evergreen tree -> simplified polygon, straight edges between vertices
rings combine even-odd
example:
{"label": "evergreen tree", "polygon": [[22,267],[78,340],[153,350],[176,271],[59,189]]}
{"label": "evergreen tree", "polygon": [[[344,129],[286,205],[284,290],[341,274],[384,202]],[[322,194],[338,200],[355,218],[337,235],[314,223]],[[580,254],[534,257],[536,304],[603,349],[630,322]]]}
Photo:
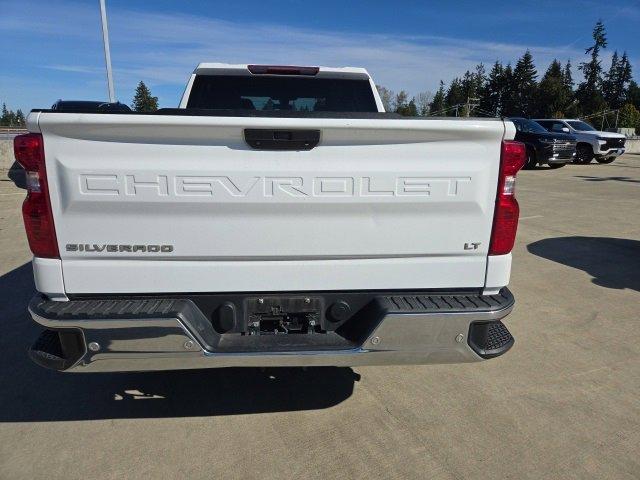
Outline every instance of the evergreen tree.
{"label": "evergreen tree", "polygon": [[606,108],[606,102],[601,94],[602,88],[602,69],[600,57],[600,51],[607,47],[606,31],[602,21],[598,21],[594,27],[592,35],[594,43],[585,50],[585,54],[590,54],[590,61],[579,64],[579,69],[583,72],[584,80],[579,86],[576,95],[579,101],[583,114],[589,114],[597,112]]}
{"label": "evergreen tree", "polygon": [[500,115],[505,116],[514,116],[518,110],[515,95],[515,81],[514,72],[512,66],[508,63],[503,72],[501,86],[502,96],[501,94],[500,111]]}
{"label": "evergreen tree", "polygon": [[0,126],[7,126],[11,127],[24,126],[24,116],[20,110],[19,111],[22,118],[19,120],[15,112],[7,108],[6,104],[3,102],[1,111],[0,122]]}
{"label": "evergreen tree", "polygon": [[521,58],[517,62],[513,74],[513,115],[529,117],[533,112],[536,95],[537,82],[536,81],[537,73],[531,53],[528,49]]}
{"label": "evergreen tree", "polygon": [[21,109],[16,110],[15,118],[16,126],[21,127],[25,127],[26,123],[25,117]]}
{"label": "evergreen tree", "polygon": [[445,103],[447,108],[457,107],[448,112],[448,116],[457,116],[461,113],[460,108],[462,104],[466,103],[467,99],[463,87],[461,79],[456,77],[454,78],[449,87],[445,96]]}
{"label": "evergreen tree", "polygon": [[141,80],[136,89],[135,94],[133,100],[132,107],[135,111],[140,112],[152,112],[158,110],[158,98],[151,95],[151,93],[147,86]]}
{"label": "evergreen tree", "polygon": [[477,102],[481,97],[485,82],[486,82],[484,65],[481,63],[476,66],[475,72],[466,71],[460,83],[463,94],[462,103],[467,104],[472,109],[468,112],[466,105],[462,110],[462,116],[470,116],[473,112],[471,105],[477,105]]}
{"label": "evergreen tree", "polygon": [[417,116],[417,109],[415,99],[408,100],[408,94],[403,90],[396,95],[395,101],[396,109],[396,113],[405,116]]}
{"label": "evergreen tree", "polygon": [[612,101],[617,95],[616,89],[617,79],[620,70],[619,59],[617,49],[613,54],[611,61],[611,65],[609,70],[604,76],[602,84],[602,93],[603,97],[611,107]]}
{"label": "evergreen tree", "polygon": [[397,113],[403,116],[409,116],[414,117],[418,115],[416,103],[413,97],[408,103],[406,102],[401,106],[398,107]]}
{"label": "evergreen tree", "polygon": [[429,114],[435,116],[445,116],[445,112],[442,111],[446,108],[445,101],[445,93],[444,82],[440,79],[440,85],[429,106]]}
{"label": "evergreen tree", "polygon": [[0,125],[3,126],[8,126],[9,124],[10,116],[9,111],[5,103],[2,104],[2,109],[0,119]]}
{"label": "evergreen tree", "polygon": [[631,65],[626,50],[623,54],[621,61],[621,71],[619,79],[619,89],[623,98],[627,99],[629,91],[629,86],[633,78]]}
{"label": "evergreen tree", "polygon": [[573,101],[573,93],[569,85],[571,81],[567,82],[566,76],[562,66],[558,61],[554,59],[548,68],[538,86],[536,98],[535,107],[533,114],[538,117],[547,118],[556,118],[565,116],[566,111]]}
{"label": "evergreen tree", "polygon": [[502,64],[498,61],[496,61],[493,66],[482,89],[480,101],[480,109],[494,116],[499,116],[501,113],[502,98],[504,87],[504,70]]}
{"label": "evergreen tree", "polygon": [[574,83],[572,75],[572,69],[571,62],[568,60],[565,66],[563,76],[564,82],[564,88],[567,94],[571,101],[564,109],[563,116],[569,118],[574,118],[579,116],[579,108],[578,101],[575,94],[574,89]]}
{"label": "evergreen tree", "polygon": [[476,66],[475,75],[476,88],[477,90],[476,95],[480,95],[485,86],[486,82],[486,70],[484,65],[485,64],[481,63]]}
{"label": "evergreen tree", "polygon": [[570,59],[569,61],[568,59],[567,62],[564,68],[563,76],[563,80],[564,86],[567,90],[573,91],[574,83],[572,76]]}
{"label": "evergreen tree", "polygon": [[631,67],[626,51],[620,59],[616,50],[612,57],[611,65],[609,71],[606,73],[602,88],[603,97],[607,102],[610,108],[616,109],[621,107],[627,99],[628,89],[630,83],[632,79],[632,74]]}
{"label": "evergreen tree", "polygon": [[[473,96],[476,100],[475,102],[478,107],[480,107],[480,103],[484,94],[486,88],[487,80],[485,65],[481,63],[476,66],[475,74],[475,91]],[[486,112],[477,112],[481,115],[486,115]]]}
{"label": "evergreen tree", "polygon": [[[460,86],[462,93],[462,102],[460,103],[466,104],[468,103],[470,99],[475,97],[477,92],[476,85],[475,77],[468,69],[463,76],[460,82]],[[465,117],[470,115],[470,113],[467,109],[467,105],[460,109],[459,115]]]}
{"label": "evergreen tree", "polygon": [[460,86],[464,97],[475,97],[477,94],[477,90],[476,79],[474,75],[468,70],[467,70],[460,81]]}

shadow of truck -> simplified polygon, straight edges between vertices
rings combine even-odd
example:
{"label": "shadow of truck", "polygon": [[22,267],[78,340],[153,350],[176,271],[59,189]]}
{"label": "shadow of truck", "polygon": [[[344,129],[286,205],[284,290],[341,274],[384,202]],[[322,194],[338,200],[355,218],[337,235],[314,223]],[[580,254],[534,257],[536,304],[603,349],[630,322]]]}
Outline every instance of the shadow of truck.
{"label": "shadow of truck", "polygon": [[628,239],[601,237],[570,236],[544,239],[530,244],[526,247],[530,253],[584,271],[593,277],[592,282],[597,285],[608,288],[619,289],[629,289],[640,291],[640,241]]}
{"label": "shadow of truck", "polygon": [[3,322],[3,333],[0,337],[0,349],[3,367],[0,371],[0,422],[57,421],[99,419],[211,416],[330,408],[350,397],[359,377],[351,368],[273,368],[265,369],[249,368],[194,370],[136,373],[65,374],[44,369],[33,364],[27,357],[27,349],[41,329],[28,317],[27,304],[35,292],[31,264],[28,263],[0,277],[0,316]]}

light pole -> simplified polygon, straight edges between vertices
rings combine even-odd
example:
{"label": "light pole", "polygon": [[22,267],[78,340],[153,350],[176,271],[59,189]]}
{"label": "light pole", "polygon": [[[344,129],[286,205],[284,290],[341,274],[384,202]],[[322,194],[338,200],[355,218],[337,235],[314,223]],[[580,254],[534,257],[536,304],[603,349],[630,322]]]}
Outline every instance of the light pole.
{"label": "light pole", "polygon": [[106,12],[105,0],[100,0],[101,19],[102,27],[103,41],[105,58],[107,78],[109,101],[112,103],[116,101],[115,97],[113,81],[110,52],[108,28]]}

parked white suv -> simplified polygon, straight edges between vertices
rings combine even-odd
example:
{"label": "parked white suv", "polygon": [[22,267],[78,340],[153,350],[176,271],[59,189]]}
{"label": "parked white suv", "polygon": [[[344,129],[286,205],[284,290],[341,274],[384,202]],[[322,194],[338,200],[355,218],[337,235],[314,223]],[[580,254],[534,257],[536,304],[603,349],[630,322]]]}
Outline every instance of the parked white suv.
{"label": "parked white suv", "polygon": [[598,163],[610,163],[625,152],[624,148],[626,137],[621,134],[610,132],[598,131],[594,127],[583,121],[576,119],[533,119],[548,131],[560,133],[569,133],[575,136],[577,140],[576,153],[576,163],[587,164],[595,158]]}

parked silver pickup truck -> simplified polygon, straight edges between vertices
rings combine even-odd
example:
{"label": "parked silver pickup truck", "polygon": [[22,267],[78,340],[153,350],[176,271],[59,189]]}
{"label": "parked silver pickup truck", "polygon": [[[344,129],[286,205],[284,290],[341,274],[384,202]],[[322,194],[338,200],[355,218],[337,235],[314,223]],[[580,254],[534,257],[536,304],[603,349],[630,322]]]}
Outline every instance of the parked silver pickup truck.
{"label": "parked silver pickup truck", "polygon": [[507,288],[519,210],[514,195],[515,175],[525,162],[525,145],[514,141],[514,124],[500,119],[403,118],[385,112],[372,80],[364,69],[200,64],[191,77],[179,107],[148,114],[123,112],[76,113],[67,111],[33,110],[27,119],[30,133],[15,138],[15,154],[27,173],[28,195],[23,208],[38,293],[29,306],[32,318],[45,329],[29,352],[35,363],[58,370],[80,372],[176,369],[237,366],[310,366],[469,362],[497,356],[509,350],[514,340],[501,320],[511,311],[515,300]]}

